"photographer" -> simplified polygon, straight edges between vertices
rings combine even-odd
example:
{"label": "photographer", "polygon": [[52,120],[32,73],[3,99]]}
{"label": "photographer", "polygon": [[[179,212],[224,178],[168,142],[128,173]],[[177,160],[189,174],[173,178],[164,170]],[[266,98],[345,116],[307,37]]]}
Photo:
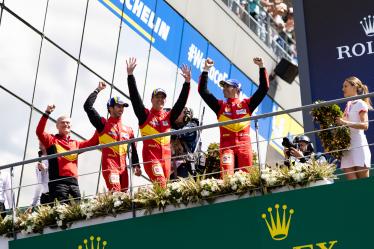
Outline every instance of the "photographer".
{"label": "photographer", "polygon": [[322,156],[314,153],[314,147],[312,143],[311,142],[309,137],[305,135],[303,135],[295,137],[292,143],[290,141],[287,137],[283,139],[282,145],[284,146],[284,154],[286,159],[285,164],[286,166],[290,166],[290,163],[293,162],[297,161],[303,163],[307,161],[313,156],[318,160],[327,160]]}
{"label": "photographer", "polygon": [[[187,177],[190,175],[195,175],[196,171],[202,173],[204,169],[204,162],[206,161],[199,157],[193,154],[195,152],[198,140],[199,140],[197,131],[193,131],[173,136],[171,136],[171,145],[172,157],[179,157],[172,160],[171,174],[170,179],[177,179],[177,177]],[[176,120],[174,125],[172,126],[173,130],[187,129],[199,126],[199,120],[193,117],[193,112],[191,108],[185,107],[182,112]]]}

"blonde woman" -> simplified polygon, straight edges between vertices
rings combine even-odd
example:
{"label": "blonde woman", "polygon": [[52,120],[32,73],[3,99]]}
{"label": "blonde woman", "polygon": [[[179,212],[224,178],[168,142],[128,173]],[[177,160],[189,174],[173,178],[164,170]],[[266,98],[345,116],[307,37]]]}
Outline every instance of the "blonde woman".
{"label": "blonde woman", "polygon": [[[341,167],[345,174],[348,180],[364,178],[369,177],[369,170],[371,162],[371,154],[364,131],[368,130],[369,125],[368,120],[368,110],[374,109],[369,98],[365,98],[348,102],[344,112],[343,118],[339,118],[335,121],[341,125],[345,125],[350,128],[351,136],[351,144],[349,150],[345,152],[341,160]],[[368,92],[368,87],[364,84],[356,77],[353,76],[346,79],[343,84],[343,89],[344,97],[350,97],[369,93]]]}

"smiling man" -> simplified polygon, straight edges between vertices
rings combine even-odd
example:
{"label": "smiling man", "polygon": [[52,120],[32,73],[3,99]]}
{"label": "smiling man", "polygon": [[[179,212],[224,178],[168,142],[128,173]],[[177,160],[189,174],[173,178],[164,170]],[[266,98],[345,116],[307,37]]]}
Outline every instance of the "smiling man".
{"label": "smiling man", "polygon": [[[129,106],[121,97],[114,97],[110,98],[107,104],[107,108],[110,116],[107,120],[99,114],[93,106],[99,92],[106,88],[106,82],[99,82],[99,84],[95,91],[91,93],[84,104],[84,108],[92,125],[94,126],[99,134],[99,142],[102,144],[112,143],[118,141],[124,141],[134,138],[134,134],[131,127],[123,125],[121,118],[124,112],[124,108]],[[107,147],[102,149],[102,174],[105,180],[107,188],[112,191],[126,191],[128,188],[128,174],[126,166],[127,144],[117,145],[118,146]],[[134,167],[133,167],[135,175],[140,176],[141,172],[135,143],[132,143],[132,162],[134,163]]]}
{"label": "smiling man", "polygon": [[[214,64],[212,60],[208,58],[205,62],[203,73],[201,74],[198,91],[201,97],[217,116],[218,121],[221,122],[250,117],[254,111],[264,98],[269,88],[269,81],[261,58],[254,58],[253,61],[259,68],[259,87],[252,97],[240,99],[241,87],[241,83],[235,79],[223,80],[219,83],[222,88],[224,96],[227,100],[219,100],[207,89],[208,77],[208,73],[210,69]],[[245,171],[252,166],[252,152],[250,136],[250,122],[247,121],[228,125],[220,126],[220,160],[221,178],[226,174],[233,174],[235,167]]]}
{"label": "smiling man", "polygon": [[[78,200],[81,196],[78,183],[78,154],[71,154],[65,156],[49,159],[48,163],[49,165],[48,169],[49,177],[48,187],[52,198],[60,200],[67,200],[70,196]],[[77,141],[70,138],[71,126],[71,119],[66,116],[62,116],[57,119],[56,127],[59,133],[54,135],[45,132],[45,128],[49,115],[55,110],[55,105],[48,105],[45,112],[39,122],[36,131],[37,136],[39,140],[47,150],[48,155],[64,152],[97,145],[98,139],[96,132],[91,139],[83,141]]]}
{"label": "smiling man", "polygon": [[[130,58],[126,62],[127,66],[128,80],[128,85],[131,101],[136,115],[138,119],[142,136],[147,136],[171,131],[169,130],[185,107],[190,89],[191,69],[184,65],[181,68],[182,72],[181,74],[185,79],[182,90],[178,99],[173,107],[170,111],[165,111],[164,107],[167,95],[163,89],[159,88],[155,89],[152,93],[151,99],[152,107],[150,110],[145,108],[137,88],[135,78],[133,74],[135,67],[137,66],[135,58]],[[161,186],[165,187],[170,175],[171,167],[171,159],[170,136],[162,137],[143,141],[143,156],[144,168],[147,174],[153,182],[158,182]]]}

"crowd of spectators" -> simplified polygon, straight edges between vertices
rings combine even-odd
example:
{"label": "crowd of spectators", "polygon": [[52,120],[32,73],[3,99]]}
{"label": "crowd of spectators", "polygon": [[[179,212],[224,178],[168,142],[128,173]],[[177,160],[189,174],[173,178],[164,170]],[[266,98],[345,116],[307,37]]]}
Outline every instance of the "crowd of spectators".
{"label": "crowd of spectators", "polygon": [[236,15],[262,40],[273,49],[276,54],[281,57],[286,57],[297,65],[297,57],[295,37],[293,8],[290,3],[283,0],[223,0]]}

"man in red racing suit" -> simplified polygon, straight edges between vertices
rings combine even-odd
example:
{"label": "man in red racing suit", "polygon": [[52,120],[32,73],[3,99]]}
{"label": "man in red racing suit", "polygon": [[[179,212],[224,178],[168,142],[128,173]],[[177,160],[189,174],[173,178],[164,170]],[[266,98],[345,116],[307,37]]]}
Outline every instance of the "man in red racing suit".
{"label": "man in red racing suit", "polygon": [[[49,168],[48,166],[49,180],[48,185],[52,200],[57,199],[60,201],[67,201],[70,197],[79,200],[81,196],[78,181],[78,154],[71,154],[69,155],[62,156],[55,158],[49,159]],[[71,119],[66,116],[61,116],[57,119],[56,126],[58,134],[53,135],[44,131],[50,114],[54,111],[56,105],[48,105],[36,128],[36,134],[40,142],[46,149],[48,155],[84,148],[97,145],[98,141],[97,132],[88,140],[80,141],[73,140],[70,136],[71,130]]]}
{"label": "man in red racing suit", "polygon": [[[121,97],[111,97],[107,104],[107,107],[110,117],[106,119],[100,116],[93,106],[99,92],[107,87],[106,86],[105,82],[99,82],[99,84],[95,91],[91,93],[84,104],[84,109],[88,116],[91,123],[96,129],[99,135],[99,140],[100,144],[105,144],[132,139],[134,136],[132,128],[122,124],[121,118],[125,107],[129,107],[128,106]],[[126,191],[128,187],[128,172],[126,166],[127,144],[123,144],[110,147],[102,148],[102,173],[108,190],[115,191]],[[135,175],[140,176],[141,172],[135,143],[132,143],[132,157],[133,167]]]}
{"label": "man in red racing suit", "polygon": [[[136,66],[136,58],[131,58],[127,61],[128,85],[130,97],[134,111],[138,119],[142,136],[145,136],[169,132],[175,121],[183,110],[187,101],[190,87],[191,69],[184,65],[181,67],[182,75],[185,79],[182,90],[178,99],[173,107],[170,111],[166,111],[163,109],[166,97],[166,93],[163,89],[158,88],[153,91],[151,100],[152,104],[152,108],[150,110],[145,108],[137,89],[135,78],[133,72]],[[143,149],[142,153],[145,171],[151,180],[158,183],[163,187],[165,187],[170,175],[171,165],[170,136],[162,137],[143,141]]]}
{"label": "man in red racing suit", "polygon": [[[208,75],[208,71],[215,64],[209,57],[205,62],[203,73],[201,74],[198,91],[201,96],[208,106],[216,113],[218,121],[221,122],[248,117],[250,116],[266,95],[269,88],[269,83],[266,71],[261,58],[254,58],[254,63],[260,67],[260,82],[258,90],[250,98],[240,99],[241,84],[236,79],[223,80],[219,83],[223,90],[224,97],[228,99],[226,101],[217,99],[207,90]],[[252,152],[250,136],[250,122],[246,121],[220,127],[220,160],[221,178],[225,174],[233,174],[235,166],[245,171],[252,166]]]}

